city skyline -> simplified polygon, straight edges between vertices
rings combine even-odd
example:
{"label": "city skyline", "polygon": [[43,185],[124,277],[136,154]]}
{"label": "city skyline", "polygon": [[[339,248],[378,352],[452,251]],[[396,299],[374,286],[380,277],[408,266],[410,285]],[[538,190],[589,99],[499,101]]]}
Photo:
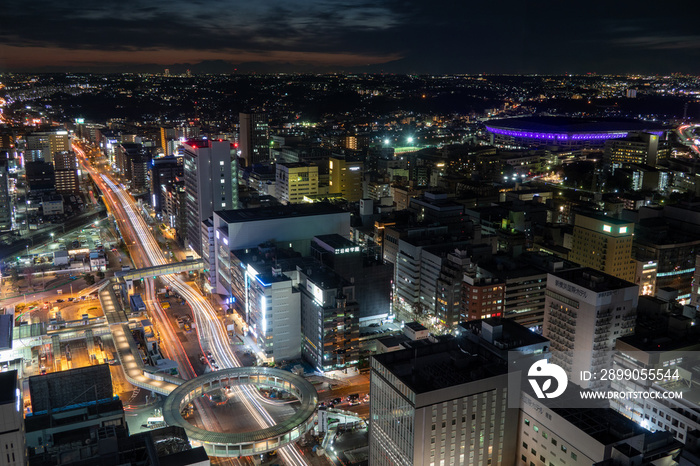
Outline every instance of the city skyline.
{"label": "city skyline", "polygon": [[342,72],[431,73],[698,73],[697,64],[700,53],[700,37],[691,15],[684,15],[682,8],[666,9],[643,8],[629,0],[612,4],[589,3],[583,8],[545,3],[534,6],[519,2],[479,3],[435,2],[355,1],[337,5],[314,0],[305,0],[291,8],[279,2],[218,4],[174,2],[166,6],[156,6],[136,0],[125,3],[108,2],[86,7],[77,4],[40,2],[27,5],[11,0],[6,10],[5,21],[0,37],[0,72],[161,72],[168,67],[174,74],[190,69],[195,73]]}

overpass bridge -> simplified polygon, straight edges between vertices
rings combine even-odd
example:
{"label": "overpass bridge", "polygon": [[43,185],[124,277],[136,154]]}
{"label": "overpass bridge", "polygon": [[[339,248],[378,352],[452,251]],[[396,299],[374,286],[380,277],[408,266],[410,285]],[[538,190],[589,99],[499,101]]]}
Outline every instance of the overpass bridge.
{"label": "overpass bridge", "polygon": [[[104,310],[119,360],[126,378],[132,385],[166,396],[163,412],[166,424],[184,427],[190,440],[196,444],[202,445],[210,456],[237,457],[265,453],[295,442],[314,426],[318,397],[315,387],[304,378],[283,370],[264,367],[242,367],[211,372],[186,381],[170,375],[151,371],[144,363],[128,324],[128,318],[121,307],[114,291],[116,280],[112,278],[99,288],[99,298]],[[249,385],[279,388],[294,393],[302,405],[290,418],[270,427],[254,431],[239,433],[211,432],[194,426],[182,417],[181,412],[188,403],[210,391],[232,385],[242,386],[241,390],[250,391]],[[253,396],[247,393],[241,396]]]}
{"label": "overpass bridge", "polygon": [[188,260],[180,262],[166,264],[162,265],[129,270],[119,271],[115,272],[115,277],[124,280],[135,280],[147,277],[154,277],[162,275],[174,274],[183,272],[187,272],[197,270],[202,270],[204,267],[204,263],[202,259],[198,259],[194,260]]}

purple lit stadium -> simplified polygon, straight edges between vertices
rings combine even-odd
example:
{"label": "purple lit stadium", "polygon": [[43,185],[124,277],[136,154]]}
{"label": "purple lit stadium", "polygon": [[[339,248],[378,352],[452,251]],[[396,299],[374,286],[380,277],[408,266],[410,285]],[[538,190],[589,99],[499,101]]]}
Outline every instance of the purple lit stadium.
{"label": "purple lit stadium", "polygon": [[623,138],[632,133],[648,132],[661,136],[668,130],[662,124],[637,120],[576,118],[548,116],[544,117],[525,117],[488,120],[485,127],[492,137],[492,142],[499,145],[528,147],[555,146],[574,148],[601,147],[607,139]]}

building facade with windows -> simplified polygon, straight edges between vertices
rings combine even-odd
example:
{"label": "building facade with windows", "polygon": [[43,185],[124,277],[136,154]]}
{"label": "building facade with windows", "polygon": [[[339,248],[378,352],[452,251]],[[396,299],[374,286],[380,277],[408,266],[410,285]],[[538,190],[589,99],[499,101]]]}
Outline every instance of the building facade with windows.
{"label": "building facade with windows", "polygon": [[604,368],[608,368],[610,363],[609,352],[614,350],[616,339],[634,333],[639,294],[639,286],[634,284],[589,268],[579,268],[548,274],[547,283],[543,335],[551,341],[552,361],[563,368],[571,381],[585,388],[603,388],[607,382],[600,380],[582,380],[581,371],[596,372]]}
{"label": "building facade with windows", "polygon": [[232,187],[230,141],[191,140],[184,144],[184,164],[186,203],[187,235],[186,246],[190,247],[198,254],[202,254],[201,222],[212,216],[213,212],[217,210],[232,209]]}

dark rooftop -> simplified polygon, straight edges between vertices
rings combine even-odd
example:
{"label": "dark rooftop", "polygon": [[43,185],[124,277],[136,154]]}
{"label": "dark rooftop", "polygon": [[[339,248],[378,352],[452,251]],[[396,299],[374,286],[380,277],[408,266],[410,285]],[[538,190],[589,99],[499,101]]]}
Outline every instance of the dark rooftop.
{"label": "dark rooftop", "polygon": [[552,273],[553,276],[563,279],[582,287],[598,293],[617,290],[637,286],[634,284],[591,268],[585,267],[586,268],[571,269]]}
{"label": "dark rooftop", "polygon": [[603,444],[609,445],[640,434],[648,433],[648,431],[621,414],[611,409],[591,409],[569,408],[562,407],[560,408],[552,408],[554,412],[587,434]]}
{"label": "dark rooftop", "polygon": [[473,356],[462,351],[455,339],[447,342],[437,343],[411,349],[397,351],[373,356],[375,360],[384,366],[414,392],[419,394],[473,382],[505,373],[507,369],[505,362],[489,362],[478,356]]}
{"label": "dark rooftop", "polygon": [[312,204],[294,204],[246,209],[216,211],[215,213],[227,223],[235,223],[270,220],[282,218],[337,214],[346,212],[328,203],[314,203]]}
{"label": "dark rooftop", "polygon": [[575,213],[578,216],[586,217],[594,219],[615,225],[628,225],[634,223],[634,222],[619,219],[596,212],[580,211]]}
{"label": "dark rooftop", "polygon": [[327,235],[318,235],[313,238],[316,239],[320,242],[330,247],[335,250],[340,249],[355,247],[358,245],[350,240],[338,234],[329,234]]}
{"label": "dark rooftop", "polygon": [[308,279],[311,282],[323,290],[334,289],[338,289],[351,284],[327,266],[317,265],[315,266],[310,266],[300,270]]}
{"label": "dark rooftop", "polygon": [[427,328],[421,324],[417,322],[408,322],[404,324],[404,325],[409,328],[416,332],[421,331],[427,330]]}

